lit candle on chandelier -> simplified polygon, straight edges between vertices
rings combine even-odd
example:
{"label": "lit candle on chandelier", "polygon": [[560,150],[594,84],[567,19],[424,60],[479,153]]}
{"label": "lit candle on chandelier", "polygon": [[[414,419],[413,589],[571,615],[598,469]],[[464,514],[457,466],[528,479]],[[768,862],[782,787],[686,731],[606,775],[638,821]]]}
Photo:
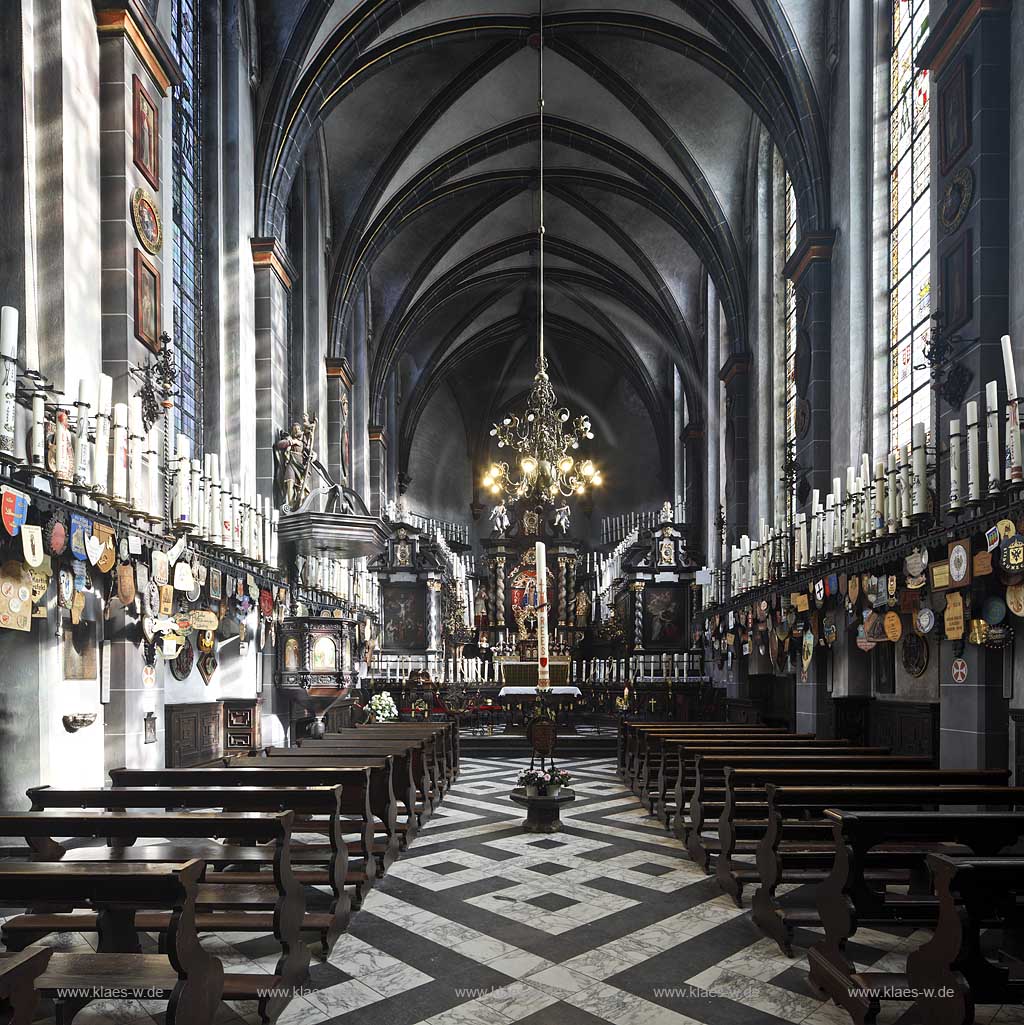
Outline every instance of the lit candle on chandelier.
{"label": "lit candle on chandelier", "polygon": [[538,689],[547,689],[550,685],[547,601],[546,563],[546,545],[542,542],[536,542],[536,549],[538,648]]}

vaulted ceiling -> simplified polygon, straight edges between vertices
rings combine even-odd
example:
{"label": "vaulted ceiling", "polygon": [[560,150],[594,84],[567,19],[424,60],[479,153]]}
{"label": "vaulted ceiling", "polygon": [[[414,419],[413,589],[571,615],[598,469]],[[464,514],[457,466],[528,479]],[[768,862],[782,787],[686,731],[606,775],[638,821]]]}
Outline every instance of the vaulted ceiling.
{"label": "vaulted ceiling", "polygon": [[[440,388],[456,396],[472,457],[486,458],[478,444],[491,420],[525,392],[533,373],[536,309],[539,138],[537,100],[537,0],[257,0],[263,67],[258,158],[260,231],[280,236],[292,181],[310,145],[325,153],[332,221],[330,328],[333,350],[343,351],[353,312],[368,294],[373,331],[369,359],[373,419],[381,422],[390,381],[400,392],[399,459],[407,459],[421,418]],[[722,301],[731,346],[741,350],[749,343],[745,205],[750,149],[760,127],[771,133],[795,182],[802,228],[812,230],[829,222],[827,158],[819,99],[826,4],[816,0],[546,0],[545,9],[547,304],[556,389],[613,433],[606,445],[634,447],[654,450],[670,485],[673,377],[682,377],[690,422],[702,422],[701,279],[706,272]],[[642,410],[650,429],[645,437],[616,437],[611,395]]]}

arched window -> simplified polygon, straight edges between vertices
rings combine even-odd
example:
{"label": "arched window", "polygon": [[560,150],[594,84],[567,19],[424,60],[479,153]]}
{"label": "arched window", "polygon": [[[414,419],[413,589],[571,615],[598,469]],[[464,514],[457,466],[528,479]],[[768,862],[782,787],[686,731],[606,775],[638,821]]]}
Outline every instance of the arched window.
{"label": "arched window", "polygon": [[910,443],[913,422],[929,423],[928,369],[917,369],[924,365],[924,345],[930,329],[931,296],[930,237],[930,190],[931,182],[928,71],[916,69],[915,60],[928,33],[929,0],[891,0],[890,92],[889,99],[889,180],[890,186],[889,259],[890,450]]}
{"label": "arched window", "polygon": [[203,389],[202,220],[200,0],[171,0],[172,47],[183,73],[183,83],[174,91],[172,113],[173,166],[174,279],[173,302],[175,356],[178,365],[180,394],[176,402],[177,417],[176,430],[192,438],[194,456],[202,454]]}

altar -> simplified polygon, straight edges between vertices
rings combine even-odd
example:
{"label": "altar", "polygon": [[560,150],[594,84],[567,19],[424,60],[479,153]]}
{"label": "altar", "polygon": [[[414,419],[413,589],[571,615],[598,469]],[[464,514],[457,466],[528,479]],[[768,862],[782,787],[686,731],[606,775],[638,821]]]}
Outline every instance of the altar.
{"label": "altar", "polygon": [[499,698],[515,696],[537,696],[538,692],[547,696],[581,698],[583,692],[576,686],[553,686],[542,689],[535,686],[504,686],[499,691]]}

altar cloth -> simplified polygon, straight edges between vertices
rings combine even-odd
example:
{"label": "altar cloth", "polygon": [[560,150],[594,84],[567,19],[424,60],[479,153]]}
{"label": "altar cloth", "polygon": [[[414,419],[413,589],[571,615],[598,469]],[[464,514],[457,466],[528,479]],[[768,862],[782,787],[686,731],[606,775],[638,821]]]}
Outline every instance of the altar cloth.
{"label": "altar cloth", "polygon": [[[537,693],[538,688],[534,686],[505,686],[500,689],[498,697],[521,695],[533,695]],[[582,697],[582,692],[578,687],[572,686],[552,686],[544,689],[546,693],[554,695],[568,695],[576,697]]]}

